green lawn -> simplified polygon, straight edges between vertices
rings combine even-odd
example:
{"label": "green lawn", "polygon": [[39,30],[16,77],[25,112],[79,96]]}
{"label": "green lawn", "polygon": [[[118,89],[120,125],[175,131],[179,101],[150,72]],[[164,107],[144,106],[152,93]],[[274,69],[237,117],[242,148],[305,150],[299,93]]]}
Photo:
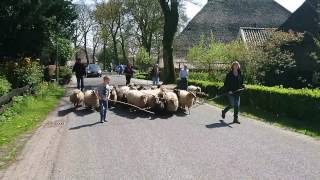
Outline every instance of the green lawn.
{"label": "green lawn", "polygon": [[16,156],[17,149],[22,146],[16,143],[22,138],[25,138],[25,135],[33,130],[38,127],[41,122],[45,119],[50,111],[56,106],[60,99],[64,94],[64,89],[60,87],[53,85],[49,85],[47,86],[43,86],[38,96],[22,96],[15,98],[12,106],[7,108],[4,113],[0,115],[0,167],[6,164],[6,162],[10,161]]}

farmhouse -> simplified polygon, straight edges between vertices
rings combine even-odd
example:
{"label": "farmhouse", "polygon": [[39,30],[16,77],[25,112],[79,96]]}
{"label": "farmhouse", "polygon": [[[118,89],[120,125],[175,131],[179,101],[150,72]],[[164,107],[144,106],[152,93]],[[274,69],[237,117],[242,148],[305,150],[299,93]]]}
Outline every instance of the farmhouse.
{"label": "farmhouse", "polygon": [[189,48],[199,43],[202,35],[209,37],[212,33],[218,41],[229,42],[240,37],[246,43],[259,43],[266,40],[268,35],[273,30],[282,30],[287,31],[291,30],[299,32],[307,31],[313,33],[317,33],[317,23],[318,17],[316,11],[316,0],[306,0],[302,6],[292,13],[273,0],[209,0],[205,6],[189,23],[185,28],[177,37],[174,44],[176,68],[179,61],[180,62],[184,62]]}

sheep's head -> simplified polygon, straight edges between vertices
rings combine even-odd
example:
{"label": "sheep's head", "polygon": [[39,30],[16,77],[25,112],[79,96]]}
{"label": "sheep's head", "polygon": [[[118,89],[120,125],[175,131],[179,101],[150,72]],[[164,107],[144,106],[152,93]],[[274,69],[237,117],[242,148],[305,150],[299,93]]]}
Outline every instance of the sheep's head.
{"label": "sheep's head", "polygon": [[173,90],[175,94],[179,97],[180,95],[180,90],[179,89],[175,89]]}
{"label": "sheep's head", "polygon": [[142,95],[140,98],[141,101],[145,104],[146,104],[148,99],[147,95]]}

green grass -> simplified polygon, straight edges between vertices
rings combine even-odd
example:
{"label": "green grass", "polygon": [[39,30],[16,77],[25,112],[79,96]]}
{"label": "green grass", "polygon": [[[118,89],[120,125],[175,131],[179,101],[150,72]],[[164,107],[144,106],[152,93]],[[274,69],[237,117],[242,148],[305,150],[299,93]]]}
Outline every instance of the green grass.
{"label": "green grass", "polygon": [[[245,106],[241,106],[240,109],[240,115],[243,116],[256,120],[262,121],[281,128],[313,137],[318,138],[320,138],[320,135],[319,122],[309,123],[295,119],[279,115],[276,115],[272,113],[264,111],[261,109],[253,109],[249,107]],[[208,101],[210,102],[208,103],[221,108],[224,108],[224,105],[222,103],[213,101]]]}
{"label": "green grass", "polygon": [[21,138],[25,138],[27,134],[39,126],[39,125],[47,116],[50,111],[56,106],[60,99],[64,94],[64,90],[60,87],[53,85],[43,86],[37,96],[30,96],[32,95],[16,97],[12,106],[7,108],[4,113],[0,115],[0,168],[8,161],[12,160],[15,156],[22,144],[17,143]]}

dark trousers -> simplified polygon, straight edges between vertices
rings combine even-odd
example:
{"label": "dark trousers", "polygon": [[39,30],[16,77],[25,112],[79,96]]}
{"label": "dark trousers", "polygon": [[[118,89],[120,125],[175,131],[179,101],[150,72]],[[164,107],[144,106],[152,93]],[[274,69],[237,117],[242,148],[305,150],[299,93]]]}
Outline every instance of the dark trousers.
{"label": "dark trousers", "polygon": [[99,100],[100,110],[100,118],[101,122],[104,121],[106,121],[106,117],[108,106],[108,101],[106,100]]}
{"label": "dark trousers", "polygon": [[238,114],[240,106],[240,96],[238,95],[228,95],[229,103],[229,104],[223,111],[223,113],[227,113],[231,108],[234,108],[234,119],[237,120],[238,120]]}
{"label": "dark trousers", "polygon": [[187,78],[181,78],[180,83],[180,89],[183,90],[187,90],[188,84]]}
{"label": "dark trousers", "polygon": [[124,76],[126,77],[126,85],[130,84],[131,78],[133,76],[129,75]]}
{"label": "dark trousers", "polygon": [[78,76],[76,77],[77,79],[77,89],[81,89],[82,92],[84,88],[84,84],[83,80],[84,82],[84,77],[82,76]]}

